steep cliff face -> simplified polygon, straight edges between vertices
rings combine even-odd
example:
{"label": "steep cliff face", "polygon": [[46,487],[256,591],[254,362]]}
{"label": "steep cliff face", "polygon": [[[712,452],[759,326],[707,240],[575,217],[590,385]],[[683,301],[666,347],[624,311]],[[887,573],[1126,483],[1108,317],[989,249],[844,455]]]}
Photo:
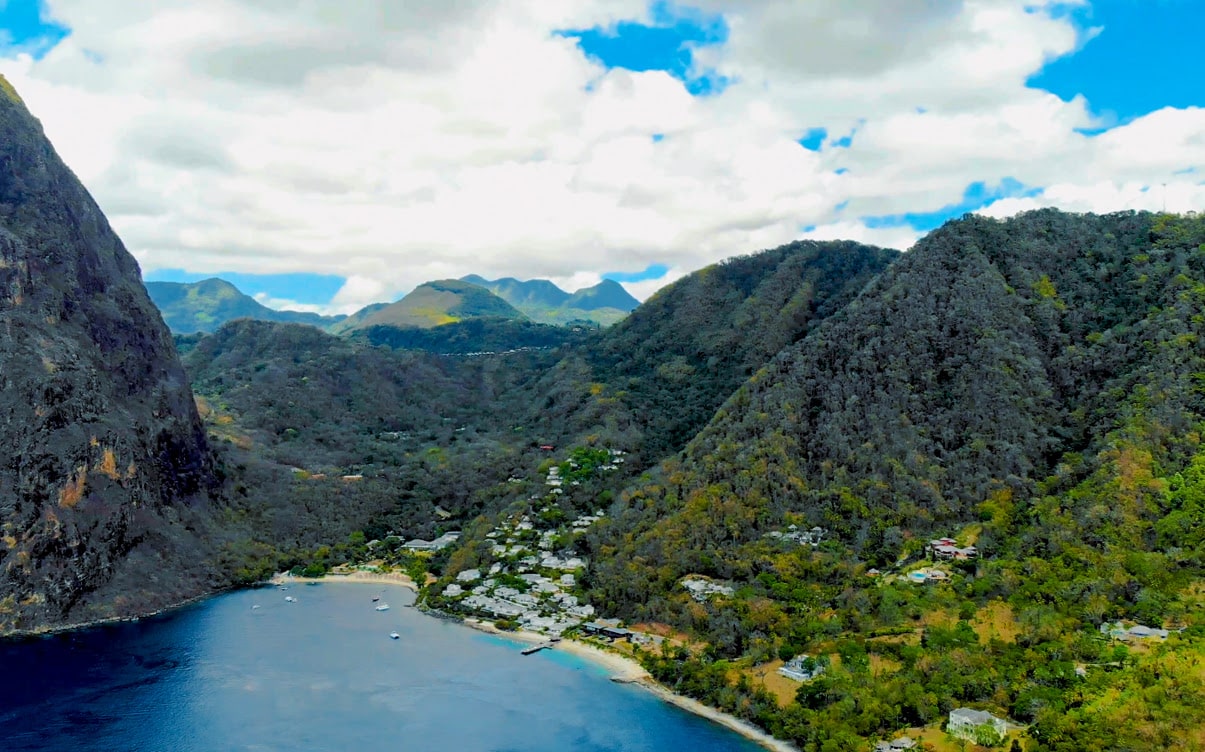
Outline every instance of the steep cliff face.
{"label": "steep cliff face", "polygon": [[60,160],[38,124],[9,85],[0,78],[0,531],[0,632],[144,612],[202,591],[207,583],[199,532],[215,483],[214,466],[185,375],[168,332],[141,283],[138,267],[83,186]]}

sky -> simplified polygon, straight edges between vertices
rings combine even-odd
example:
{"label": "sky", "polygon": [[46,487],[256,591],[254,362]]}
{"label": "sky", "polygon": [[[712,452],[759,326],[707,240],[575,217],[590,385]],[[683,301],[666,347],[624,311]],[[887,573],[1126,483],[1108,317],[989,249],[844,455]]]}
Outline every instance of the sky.
{"label": "sky", "polygon": [[150,280],[188,281],[221,275],[269,305],[336,314],[398,297],[424,281],[467,275],[548,279],[570,290],[615,278],[640,299],[705,264],[802,239],[848,239],[903,249],[948,219],[973,211],[999,217],[1050,205],[1073,211],[1205,209],[1205,79],[1199,75],[1198,29],[1205,28],[1205,3],[1194,0],[699,0],[680,4],[655,0],[407,0],[232,0],[132,2],[113,0],[0,0],[0,72],[15,85],[67,163],[85,183]]}

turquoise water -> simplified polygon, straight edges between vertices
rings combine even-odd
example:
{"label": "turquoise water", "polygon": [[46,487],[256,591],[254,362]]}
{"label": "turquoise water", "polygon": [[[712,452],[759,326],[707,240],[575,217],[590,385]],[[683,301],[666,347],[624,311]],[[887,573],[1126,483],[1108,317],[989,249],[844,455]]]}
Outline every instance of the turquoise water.
{"label": "turquoise water", "polygon": [[[236,592],[153,619],[28,641],[0,644],[0,750],[102,750],[295,752],[313,750],[446,750],[494,752],[626,752],[672,750],[751,752],[760,748],[729,731],[664,703],[641,689],[612,683],[605,669],[554,650],[521,657],[519,644],[424,615],[405,605],[414,601],[408,590],[353,584],[329,584]],[[393,608],[376,613],[371,597],[379,593]]]}

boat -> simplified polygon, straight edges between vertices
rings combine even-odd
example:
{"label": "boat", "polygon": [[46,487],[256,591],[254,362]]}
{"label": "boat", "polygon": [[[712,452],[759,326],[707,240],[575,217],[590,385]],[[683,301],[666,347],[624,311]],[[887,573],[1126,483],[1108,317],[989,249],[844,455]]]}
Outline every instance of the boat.
{"label": "boat", "polygon": [[251,608],[253,610],[261,608],[262,607],[258,604],[254,604]]}
{"label": "boat", "polygon": [[285,599],[286,602],[296,602],[296,598],[292,596],[286,596]]}
{"label": "boat", "polygon": [[377,596],[372,597],[372,602],[377,602],[380,600],[380,596],[379,595]]}
{"label": "boat", "polygon": [[396,640],[400,638],[400,634],[398,632],[394,631],[389,634],[390,638]]}
{"label": "boat", "polygon": [[390,605],[383,603],[375,608],[376,611],[386,611],[390,609]]}

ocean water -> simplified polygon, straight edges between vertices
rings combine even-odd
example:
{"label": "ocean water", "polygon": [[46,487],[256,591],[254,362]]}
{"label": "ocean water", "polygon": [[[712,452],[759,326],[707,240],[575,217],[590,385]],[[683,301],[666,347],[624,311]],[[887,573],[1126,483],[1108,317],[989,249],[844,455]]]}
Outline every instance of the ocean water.
{"label": "ocean water", "polygon": [[[666,750],[746,752],[761,749],[734,733],[663,702],[639,688],[613,683],[604,668],[555,650],[522,657],[519,644],[406,609],[415,596],[401,588],[341,583],[233,592],[161,617],[32,640],[0,643],[0,750],[193,752],[202,751],[293,752],[339,750],[452,750],[460,752],[647,752]],[[392,608],[376,613],[371,597],[380,593]]]}

